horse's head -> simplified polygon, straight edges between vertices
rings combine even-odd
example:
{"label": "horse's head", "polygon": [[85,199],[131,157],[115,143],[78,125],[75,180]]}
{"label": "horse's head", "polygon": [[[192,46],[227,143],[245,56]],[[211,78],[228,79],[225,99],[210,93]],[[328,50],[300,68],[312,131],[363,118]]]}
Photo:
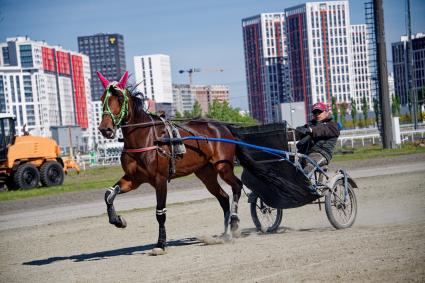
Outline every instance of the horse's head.
{"label": "horse's head", "polygon": [[101,98],[102,104],[102,119],[98,128],[104,137],[112,140],[115,136],[116,129],[124,122],[128,114],[128,108],[129,96],[127,88],[126,90],[126,85],[128,77],[128,72],[127,70],[121,78],[119,82],[109,82],[99,71],[97,74],[102,83],[102,84],[105,89],[104,93]]}

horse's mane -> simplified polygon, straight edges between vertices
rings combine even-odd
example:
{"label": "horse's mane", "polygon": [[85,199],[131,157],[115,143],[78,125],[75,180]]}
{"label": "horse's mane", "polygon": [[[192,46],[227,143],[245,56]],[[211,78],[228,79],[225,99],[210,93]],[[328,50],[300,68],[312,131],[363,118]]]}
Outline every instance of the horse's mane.
{"label": "horse's mane", "polygon": [[146,97],[142,92],[137,90],[133,87],[131,86],[127,86],[127,90],[132,101],[133,108],[132,111],[133,114],[136,119],[142,118],[143,114],[149,115],[146,112],[144,107],[145,107],[144,103],[146,99]]}

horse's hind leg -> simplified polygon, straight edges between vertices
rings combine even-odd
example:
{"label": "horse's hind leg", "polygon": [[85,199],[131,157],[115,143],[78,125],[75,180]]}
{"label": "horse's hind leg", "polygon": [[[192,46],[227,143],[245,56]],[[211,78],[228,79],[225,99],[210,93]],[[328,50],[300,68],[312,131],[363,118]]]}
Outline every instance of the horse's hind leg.
{"label": "horse's hind leg", "polygon": [[227,235],[228,233],[228,229],[230,213],[229,196],[222,188],[219,184],[217,178],[217,173],[211,163],[207,165],[196,171],[195,174],[205,185],[209,192],[215,196],[219,202],[223,210],[224,216],[224,234]]}
{"label": "horse's hind leg", "polygon": [[[155,185],[157,203],[156,210],[156,218],[159,225],[159,232],[158,239],[156,247],[157,248],[162,249],[160,250],[165,251],[166,241],[166,231],[165,227],[166,215],[166,209],[167,187],[167,179],[163,177],[163,180],[158,180],[156,186]],[[153,253],[157,253],[154,248]]]}
{"label": "horse's hind leg", "polygon": [[230,217],[230,227],[233,235],[236,236],[240,234],[238,230],[239,226],[238,207],[238,203],[241,195],[241,191],[243,186],[242,182],[234,175],[233,168],[232,164],[225,162],[219,162],[215,164],[215,167],[220,176],[225,182],[231,186],[233,194],[232,202],[230,212],[231,212]]}
{"label": "horse's hind leg", "polygon": [[123,176],[115,185],[108,189],[105,193],[104,199],[107,207],[107,211],[109,220],[109,223],[114,225],[118,228],[124,228],[128,225],[125,220],[121,215],[117,215],[113,204],[115,198],[117,194],[121,194],[130,191],[138,186],[139,184],[135,185],[130,181],[129,181],[127,176]]}

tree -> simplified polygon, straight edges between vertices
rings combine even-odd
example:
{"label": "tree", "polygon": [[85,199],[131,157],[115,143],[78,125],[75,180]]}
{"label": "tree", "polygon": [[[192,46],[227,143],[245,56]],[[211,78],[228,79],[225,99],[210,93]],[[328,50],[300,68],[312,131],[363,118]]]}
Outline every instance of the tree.
{"label": "tree", "polygon": [[413,117],[412,109],[413,111],[412,104],[412,94],[410,93],[412,93],[409,89],[407,97],[408,103],[407,102],[409,111],[411,117]]}
{"label": "tree", "polygon": [[354,129],[355,127],[356,129],[357,113],[357,107],[355,99],[351,98],[351,115]]}
{"label": "tree", "polygon": [[232,108],[227,101],[221,102],[215,99],[210,106],[207,115],[210,118],[221,121],[235,123],[239,123],[247,125],[252,125],[257,124],[257,121],[251,117],[247,115],[242,115],[239,108]]}
{"label": "tree", "polygon": [[175,116],[175,118],[181,118],[184,116],[178,111],[176,111]]}
{"label": "tree", "polygon": [[420,121],[423,122],[422,108],[425,102],[425,85],[423,85],[421,89],[418,93],[418,98],[419,114],[418,116]]}
{"label": "tree", "polygon": [[373,107],[375,115],[375,121],[378,128],[380,127],[379,122],[380,109],[379,108],[379,100],[376,98],[374,98],[373,101]]}
{"label": "tree", "polygon": [[400,99],[398,95],[393,95],[392,98],[392,106],[391,104],[392,112],[393,116],[400,116]]}
{"label": "tree", "polygon": [[337,106],[336,99],[335,97],[332,97],[332,112],[334,120],[337,124],[338,121],[338,110]]}
{"label": "tree", "polygon": [[362,109],[364,121],[364,125],[367,126],[368,114],[369,109],[369,105],[367,100],[365,96],[362,99]]}
{"label": "tree", "polygon": [[348,106],[349,105],[345,102],[344,102],[340,104],[340,121],[343,127],[345,127],[346,117]]}
{"label": "tree", "polygon": [[194,118],[198,118],[202,116],[202,109],[200,103],[196,100],[193,106],[191,113],[191,117]]}
{"label": "tree", "polygon": [[194,118],[192,116],[192,112],[190,111],[185,110],[183,113],[183,117],[186,118]]}
{"label": "tree", "polygon": [[410,115],[412,118],[412,122],[413,120],[413,95],[416,93],[417,100],[416,98],[417,103],[416,108],[417,118],[419,121],[423,121],[422,116],[422,107],[424,103],[425,85],[420,89],[416,89],[416,90],[409,91],[408,100],[408,104]]}

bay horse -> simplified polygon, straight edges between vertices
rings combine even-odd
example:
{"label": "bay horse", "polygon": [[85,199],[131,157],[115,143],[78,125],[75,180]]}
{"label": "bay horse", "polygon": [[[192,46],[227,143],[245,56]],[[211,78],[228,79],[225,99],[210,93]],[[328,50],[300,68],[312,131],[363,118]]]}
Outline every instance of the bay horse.
{"label": "bay horse", "polygon": [[[158,240],[153,252],[165,251],[166,243],[166,231],[165,227],[166,215],[167,184],[170,166],[169,145],[156,143],[158,138],[169,137],[164,124],[158,116],[147,113],[144,109],[144,100],[129,91],[126,87],[128,76],[128,70],[118,82],[109,82],[99,71],[97,74],[105,90],[101,98],[103,110],[102,119],[98,128],[104,137],[108,139],[114,139],[117,127],[121,127],[124,143],[124,147],[121,156],[121,163],[124,173],[120,180],[105,192],[105,202],[110,223],[119,228],[125,228],[127,224],[123,217],[116,214],[113,203],[116,196],[138,188],[142,183],[147,183],[154,187],[156,194],[156,218],[159,225],[159,233]],[[233,172],[235,152],[235,144],[188,140],[184,142],[187,152],[175,161],[175,173],[171,178],[177,178],[194,173],[203,183],[211,194],[216,197],[224,213],[224,236],[237,235],[239,226],[238,203],[243,185]],[[211,137],[235,139],[228,127],[216,121],[204,120],[191,120],[178,129],[181,137],[189,136],[194,134]],[[218,175],[232,188],[233,197],[231,206],[228,195],[221,187],[217,179]],[[228,232],[229,224],[232,235]]]}

